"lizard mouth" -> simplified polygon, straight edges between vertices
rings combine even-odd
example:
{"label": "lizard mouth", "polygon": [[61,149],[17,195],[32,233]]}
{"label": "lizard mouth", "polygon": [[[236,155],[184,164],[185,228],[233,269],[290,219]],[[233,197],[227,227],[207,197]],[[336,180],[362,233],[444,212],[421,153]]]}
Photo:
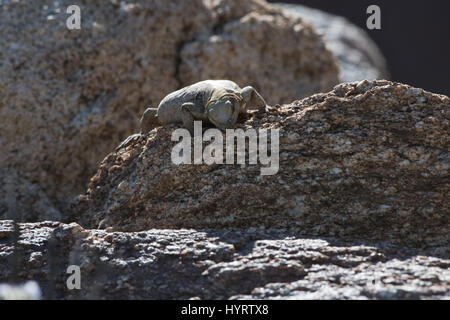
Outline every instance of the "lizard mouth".
{"label": "lizard mouth", "polygon": [[218,129],[223,130],[229,129],[233,128],[233,125],[230,123],[225,124],[215,123],[213,121],[213,123]]}

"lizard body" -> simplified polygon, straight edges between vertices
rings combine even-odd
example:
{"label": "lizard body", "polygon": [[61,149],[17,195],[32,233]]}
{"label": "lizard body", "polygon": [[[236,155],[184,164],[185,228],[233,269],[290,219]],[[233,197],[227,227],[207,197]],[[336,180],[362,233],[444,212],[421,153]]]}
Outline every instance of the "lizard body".
{"label": "lizard body", "polygon": [[162,100],[157,108],[150,108],[146,109],[141,119],[141,133],[133,135],[127,138],[117,149],[119,149],[127,145],[142,134],[149,132],[156,127],[171,124],[181,124],[192,133],[194,126],[194,121],[199,120],[210,123],[220,129],[232,128],[236,123],[239,114],[251,109],[265,110],[266,106],[266,102],[253,87],[249,86],[242,89],[235,83],[229,80],[205,80],[183,88],[169,94]]}

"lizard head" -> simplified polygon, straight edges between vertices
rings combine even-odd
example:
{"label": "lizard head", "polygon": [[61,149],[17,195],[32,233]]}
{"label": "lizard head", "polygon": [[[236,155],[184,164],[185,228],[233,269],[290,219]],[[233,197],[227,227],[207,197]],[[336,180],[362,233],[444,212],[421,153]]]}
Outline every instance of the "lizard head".
{"label": "lizard head", "polygon": [[227,96],[220,99],[213,101],[208,105],[207,110],[208,119],[218,128],[224,130],[222,129],[232,128],[236,123],[238,116],[240,108],[240,101],[230,96]]}

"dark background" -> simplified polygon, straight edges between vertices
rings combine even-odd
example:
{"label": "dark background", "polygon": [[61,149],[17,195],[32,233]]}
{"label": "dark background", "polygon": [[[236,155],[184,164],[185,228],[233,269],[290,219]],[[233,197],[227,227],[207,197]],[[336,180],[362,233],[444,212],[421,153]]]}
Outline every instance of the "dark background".
{"label": "dark background", "polygon": [[[365,30],[378,45],[386,59],[391,76],[391,80],[408,84],[434,92],[450,96],[450,0],[419,0],[415,1],[407,0],[289,0],[282,1],[269,0],[269,2],[276,2],[295,3],[322,10],[345,17],[352,22]],[[365,11],[370,4],[375,4],[381,7],[381,30],[367,30],[366,21],[369,16]]]}

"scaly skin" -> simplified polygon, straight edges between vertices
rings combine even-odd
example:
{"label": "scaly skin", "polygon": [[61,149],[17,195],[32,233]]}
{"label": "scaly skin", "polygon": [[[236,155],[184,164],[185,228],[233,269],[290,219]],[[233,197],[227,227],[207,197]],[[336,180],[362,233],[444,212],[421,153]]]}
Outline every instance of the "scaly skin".
{"label": "scaly skin", "polygon": [[232,128],[236,123],[239,114],[251,109],[264,110],[267,106],[264,100],[254,88],[249,86],[242,89],[234,82],[227,80],[206,80],[194,84],[173,92],[168,95],[162,100],[157,108],[147,108],[141,119],[141,133],[132,135],[122,142],[116,150],[127,146],[141,135],[147,133],[156,127],[171,124],[181,124],[193,134],[194,122],[200,120],[212,124],[220,129]]}

